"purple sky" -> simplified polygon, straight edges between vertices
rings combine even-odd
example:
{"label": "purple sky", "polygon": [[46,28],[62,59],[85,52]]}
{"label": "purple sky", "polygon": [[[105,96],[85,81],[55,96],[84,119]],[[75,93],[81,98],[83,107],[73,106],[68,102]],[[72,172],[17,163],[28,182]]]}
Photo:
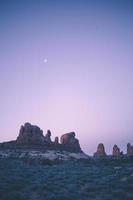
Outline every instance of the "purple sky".
{"label": "purple sky", "polygon": [[[124,152],[125,150],[127,141],[133,143],[133,40],[133,0],[41,0],[0,0],[0,105],[0,142],[14,139],[17,137],[20,125],[27,121],[38,125],[43,129],[45,133],[48,128],[52,131],[52,140],[56,135],[60,136],[66,132],[75,131],[77,137],[80,141],[82,149],[87,153],[91,154],[96,150],[97,144],[101,142],[105,144],[106,151],[111,153],[112,147],[115,143],[119,145]],[[44,58],[49,61],[44,63]]]}

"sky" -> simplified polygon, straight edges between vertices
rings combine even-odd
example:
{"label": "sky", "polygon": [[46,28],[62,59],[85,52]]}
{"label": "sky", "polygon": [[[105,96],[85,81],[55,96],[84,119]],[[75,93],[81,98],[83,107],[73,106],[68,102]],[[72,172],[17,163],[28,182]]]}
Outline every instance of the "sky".
{"label": "sky", "polygon": [[133,143],[133,0],[18,0],[0,0],[0,103],[0,142],[14,140],[18,135],[20,126],[26,122],[38,125],[46,133],[47,129],[51,129],[53,141],[55,136],[59,136],[70,131],[75,131],[76,135],[80,142],[81,147],[87,154],[93,154],[96,150],[98,143],[104,143],[105,147],[107,153],[111,153],[113,145],[116,144],[125,152],[127,142]]}

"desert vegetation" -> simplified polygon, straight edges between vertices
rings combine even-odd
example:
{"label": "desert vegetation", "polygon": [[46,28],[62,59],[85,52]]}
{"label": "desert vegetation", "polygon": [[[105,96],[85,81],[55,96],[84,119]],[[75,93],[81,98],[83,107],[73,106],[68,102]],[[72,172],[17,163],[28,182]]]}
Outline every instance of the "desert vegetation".
{"label": "desert vegetation", "polygon": [[107,200],[133,200],[133,156],[123,156],[115,158],[117,157],[92,158],[88,159],[63,161],[56,160],[54,161],[44,160],[44,162],[40,164],[35,160],[30,163],[23,159],[7,158],[0,158],[0,200],[66,200]]}

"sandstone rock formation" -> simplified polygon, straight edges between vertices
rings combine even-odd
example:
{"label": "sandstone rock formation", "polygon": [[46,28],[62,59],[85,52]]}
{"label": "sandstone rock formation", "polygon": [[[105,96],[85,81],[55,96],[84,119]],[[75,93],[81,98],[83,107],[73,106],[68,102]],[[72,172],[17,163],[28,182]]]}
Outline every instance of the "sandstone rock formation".
{"label": "sandstone rock formation", "polygon": [[122,155],[122,152],[120,152],[120,148],[116,145],[114,145],[112,155],[114,156],[118,156]]}
{"label": "sandstone rock formation", "polygon": [[63,134],[60,139],[60,142],[63,144],[65,144],[68,143],[66,144],[71,143],[75,140],[75,133],[74,132],[70,132],[70,133]]}
{"label": "sandstone rock formation", "polygon": [[75,133],[74,132],[70,132],[70,133],[63,134],[60,139],[60,141],[64,149],[67,150],[77,152],[81,152],[81,150],[78,139],[75,138]]}
{"label": "sandstone rock formation", "polygon": [[59,138],[57,137],[55,137],[54,143],[57,144],[59,144]]}
{"label": "sandstone rock formation", "polygon": [[37,126],[36,125],[32,125],[29,123],[25,123],[24,126],[22,125],[19,132],[19,136],[17,138],[16,142],[22,144],[41,144],[43,143],[45,139],[43,135],[43,131]]}
{"label": "sandstone rock formation", "polygon": [[132,155],[133,155],[133,144],[132,146],[129,142],[127,145],[127,154]]}
{"label": "sandstone rock formation", "polygon": [[97,148],[97,150],[94,154],[94,156],[106,156],[106,154],[104,146],[102,143],[100,143]]}
{"label": "sandstone rock formation", "polygon": [[78,139],[75,138],[75,133],[73,132],[67,133],[63,135],[62,135],[60,139],[61,143],[59,143],[59,140],[57,136],[55,139],[55,141],[52,141],[51,138],[51,132],[49,129],[44,137],[43,132],[38,126],[30,124],[31,123],[26,123],[22,126],[21,127],[19,132],[19,136],[17,138],[16,142],[17,144],[34,146],[35,145],[42,146],[46,149],[53,149],[66,151],[75,152],[82,152],[80,147]]}
{"label": "sandstone rock formation", "polygon": [[51,131],[49,130],[47,130],[47,132],[45,136],[45,140],[49,143],[52,143],[51,138]]}

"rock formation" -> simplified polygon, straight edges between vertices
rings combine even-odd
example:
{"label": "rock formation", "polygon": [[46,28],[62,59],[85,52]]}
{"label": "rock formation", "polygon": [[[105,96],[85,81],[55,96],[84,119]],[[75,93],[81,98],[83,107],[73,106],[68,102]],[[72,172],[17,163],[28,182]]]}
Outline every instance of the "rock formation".
{"label": "rock formation", "polygon": [[132,155],[133,155],[133,144],[132,146],[129,142],[127,145],[127,154]]}
{"label": "rock formation", "polygon": [[55,137],[54,143],[57,144],[59,144],[59,138],[57,137]]}
{"label": "rock formation", "polygon": [[[30,124],[28,122],[21,126],[17,139],[12,141],[0,143],[0,149],[3,150],[15,150],[16,152],[16,149],[27,151],[27,150],[32,151],[38,150],[43,152],[50,151],[55,151],[63,153],[66,151],[66,153],[75,153],[75,154],[79,153],[84,154],[84,153],[81,149],[79,142],[80,141],[76,138],[75,137],[75,132],[70,132],[62,135],[59,143],[59,138],[57,137],[56,136],[54,141],[51,140],[51,131],[49,130],[47,130],[47,132],[44,137],[43,133],[43,129],[42,131],[38,126]],[[94,156],[106,156],[106,154],[104,146],[102,143],[100,143],[97,148],[97,150],[94,154]],[[120,148],[116,145],[114,145],[112,153],[113,156],[118,156],[123,155],[123,152],[120,152]],[[133,155],[133,144],[132,146],[129,142],[127,145],[127,155]]]}
{"label": "rock formation", "polygon": [[62,135],[60,139],[61,143],[59,143],[59,141],[58,137],[56,137],[54,142],[51,141],[51,132],[49,129],[44,137],[43,132],[38,126],[34,125],[29,124],[31,123],[26,123],[22,126],[21,127],[19,132],[19,136],[17,138],[16,142],[17,144],[34,146],[35,145],[42,146],[46,149],[52,149],[68,151],[73,152],[82,152],[80,147],[78,139],[75,138],[75,133],[73,132],[67,133],[63,135]]}
{"label": "rock formation", "polygon": [[120,152],[120,148],[116,145],[114,145],[112,155],[114,156],[118,156],[122,155],[122,152]]}
{"label": "rock formation", "polygon": [[22,125],[19,132],[19,136],[17,138],[16,142],[22,144],[41,144],[43,143],[45,139],[43,135],[43,131],[37,126],[36,125],[32,125],[29,123],[25,123],[24,126]]}
{"label": "rock formation", "polygon": [[94,156],[106,156],[106,154],[104,146],[102,143],[100,143],[97,148],[97,150],[94,154]]}
{"label": "rock formation", "polygon": [[75,133],[74,132],[70,132],[70,133],[63,134],[60,139],[60,141],[64,149],[67,150],[77,152],[81,152],[81,150],[78,139],[75,138]]}
{"label": "rock formation", "polygon": [[51,131],[49,130],[47,130],[47,132],[45,136],[45,140],[49,143],[52,143],[51,138]]}

